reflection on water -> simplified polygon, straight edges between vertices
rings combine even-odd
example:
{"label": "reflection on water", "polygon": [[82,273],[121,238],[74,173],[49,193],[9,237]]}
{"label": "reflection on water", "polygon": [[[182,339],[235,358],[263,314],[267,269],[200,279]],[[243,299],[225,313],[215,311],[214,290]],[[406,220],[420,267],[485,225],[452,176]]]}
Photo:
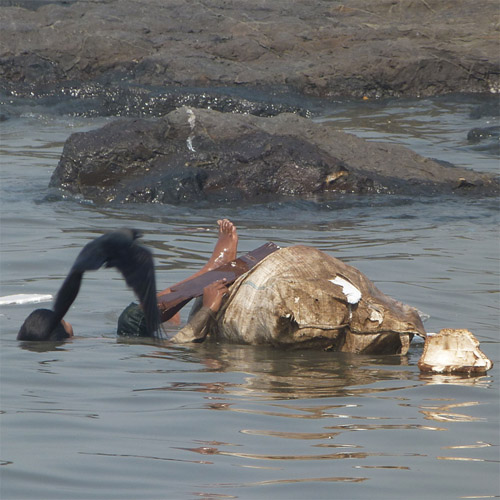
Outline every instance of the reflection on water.
{"label": "reflection on water", "polygon": [[468,402],[449,404],[441,406],[431,407],[423,407],[421,411],[427,419],[443,422],[474,422],[483,421],[484,419],[480,417],[475,417],[459,413],[448,411],[452,409],[473,406],[481,404],[480,402],[472,401],[473,402]]}
{"label": "reflection on water", "polygon": [[[293,484],[298,483],[336,482],[359,483],[367,480],[369,478],[357,477],[334,477],[318,478],[312,477],[314,478],[299,478],[287,479],[273,480],[261,481],[250,483],[244,483],[238,486],[249,487],[253,486],[266,485]],[[237,485],[231,483],[227,484],[222,483],[218,486],[224,487],[231,486],[237,486]]]}
{"label": "reflection on water", "polygon": [[491,387],[492,381],[492,376],[471,376],[456,374],[457,375],[438,374],[422,373],[420,375],[420,379],[429,385],[445,385],[474,386],[476,387],[487,388]]}
{"label": "reflection on water", "polygon": [[81,452],[82,455],[88,455],[108,457],[116,457],[129,458],[150,460],[159,461],[169,461],[189,463],[198,464],[207,464],[211,465],[214,463],[209,461],[203,460],[184,460],[176,458],[169,458],[157,456],[146,456],[142,455],[122,454],[100,453],[87,453]]}
{"label": "reflection on water", "polygon": [[[469,131],[474,128],[489,128],[499,125],[498,96],[470,95],[472,96],[447,96],[439,98],[421,99],[401,99],[396,106],[392,100],[377,100],[365,102],[363,106],[356,103],[341,104],[338,108],[320,117],[318,121],[325,122],[338,129],[372,140],[410,145],[411,149],[424,156],[445,160],[451,163],[462,166],[468,161],[467,157],[474,158],[475,169],[498,173],[491,160],[499,155],[498,131],[491,137],[487,137],[479,146],[467,138]],[[479,112],[480,107],[491,112]]]}
{"label": "reflection on water", "polygon": [[[146,390],[164,390],[206,392],[241,398],[247,396],[254,400],[260,398],[266,399],[273,398],[279,400],[319,398],[394,391],[412,387],[414,383],[400,384],[404,380],[415,381],[415,373],[410,370],[396,370],[394,366],[404,366],[408,364],[407,358],[398,356],[383,356],[375,357],[329,352],[305,351],[298,356],[292,351],[286,352],[262,346],[255,348],[249,346],[227,345],[208,343],[199,347],[193,355],[207,372],[235,372],[243,374],[243,381],[239,384],[229,384],[218,382],[199,382],[195,383],[177,382],[170,385]],[[357,386],[368,385],[374,381],[398,381],[395,386],[374,388]],[[372,365],[389,363],[392,369],[376,369]],[[156,351],[150,355],[160,359],[165,353],[161,351]],[[308,418],[303,415],[298,418]],[[316,418],[315,414],[309,418]]]}

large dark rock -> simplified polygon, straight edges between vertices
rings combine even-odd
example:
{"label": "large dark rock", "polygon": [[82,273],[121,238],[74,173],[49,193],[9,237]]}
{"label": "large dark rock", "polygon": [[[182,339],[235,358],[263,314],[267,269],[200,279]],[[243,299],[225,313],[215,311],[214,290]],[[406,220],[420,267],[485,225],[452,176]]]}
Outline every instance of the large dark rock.
{"label": "large dark rock", "polygon": [[465,0],[352,0],[345,2],[326,0],[257,0],[252,2],[209,0],[194,3],[190,0],[106,0],[94,2],[67,0],[1,0],[0,84],[16,90],[24,85],[35,95],[39,88],[48,85],[52,87],[67,82],[100,82],[107,86],[124,81],[142,85],[205,87],[243,85],[253,87],[284,86],[313,96],[433,95],[454,92],[499,90],[500,72],[498,49],[497,0],[483,0],[479,3]]}
{"label": "large dark rock", "polygon": [[183,203],[200,201],[221,202],[238,200],[263,201],[282,196],[306,197],[323,194],[334,197],[336,193],[439,193],[469,191],[485,194],[498,193],[499,183],[490,176],[447,165],[422,157],[402,146],[367,141],[293,114],[287,114],[266,118],[182,107],[157,120],[121,119],[98,130],[70,135],[65,145],[61,159],[51,178],[50,185],[96,201]]}

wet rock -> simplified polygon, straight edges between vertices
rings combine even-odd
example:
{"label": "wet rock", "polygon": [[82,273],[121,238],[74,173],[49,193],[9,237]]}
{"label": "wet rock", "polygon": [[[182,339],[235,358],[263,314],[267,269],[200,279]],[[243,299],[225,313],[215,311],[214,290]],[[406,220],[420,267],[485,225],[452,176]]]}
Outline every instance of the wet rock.
{"label": "wet rock", "polygon": [[497,97],[493,99],[487,99],[486,101],[474,106],[470,113],[470,117],[473,119],[477,119],[493,117],[500,118],[500,100],[497,95]]}
{"label": "wet rock", "polygon": [[471,148],[477,151],[481,151],[488,154],[500,156],[500,126],[490,126],[492,127],[474,128],[469,131],[467,137],[468,142],[472,145]]}
{"label": "wet rock", "polygon": [[36,95],[41,85],[57,86],[72,81],[101,83],[108,88],[124,81],[140,85],[208,87],[241,85],[251,87],[287,87],[305,94],[323,97],[340,96],[369,96],[430,95],[466,91],[483,92],[498,91],[500,82],[496,18],[498,7],[496,0],[483,0],[480,7],[467,0],[448,2],[404,0],[353,0],[346,4],[328,1],[291,2],[284,0],[269,2],[248,2],[208,0],[194,3],[189,0],[149,0],[145,3],[128,0],[110,0],[95,2],[24,0],[3,0],[1,12],[0,86],[28,85]]}
{"label": "wet rock", "polygon": [[[157,117],[162,116],[182,106],[211,109],[224,112],[251,114],[258,116],[274,116],[278,114],[288,112],[310,117],[318,106],[318,99],[308,99],[296,94],[276,89],[268,89],[264,92],[253,89],[244,89],[236,87],[226,88],[148,87],[123,83],[112,86],[94,82],[88,83],[74,82],[55,88],[49,84],[37,86],[36,95],[32,85],[11,85],[5,96],[15,95],[16,99],[25,99],[31,103],[35,100],[37,105],[50,106],[51,110],[61,109],[61,113],[76,116],[112,116],[135,117]],[[38,72],[47,69],[35,65]],[[2,104],[9,102],[7,97]]]}
{"label": "wet rock", "polygon": [[476,144],[482,141],[491,139],[493,138],[498,140],[500,137],[500,126],[491,126],[493,127],[475,128],[471,129],[468,133],[467,138],[470,143]]}
{"label": "wet rock", "polygon": [[474,374],[483,374],[492,368],[493,364],[481,350],[479,342],[469,330],[443,329],[437,334],[428,334],[425,342],[423,354],[418,362],[419,369],[423,372],[441,373]]}
{"label": "wet rock", "polygon": [[0,7],[6,7],[11,6],[20,7],[31,10],[36,10],[42,7],[50,4],[67,5],[71,3],[74,3],[79,0],[0,0]]}
{"label": "wet rock", "polygon": [[95,201],[180,203],[248,201],[259,202],[286,197],[335,196],[340,193],[394,193],[423,194],[459,192],[465,188],[469,192],[486,194],[499,193],[499,182],[490,176],[459,168],[446,166],[420,156],[402,146],[371,142],[338,131],[327,124],[320,124],[293,114],[284,114],[267,118],[182,107],[159,119],[118,120],[100,129],[71,135],[66,142],[60,161],[51,178],[50,185]]}

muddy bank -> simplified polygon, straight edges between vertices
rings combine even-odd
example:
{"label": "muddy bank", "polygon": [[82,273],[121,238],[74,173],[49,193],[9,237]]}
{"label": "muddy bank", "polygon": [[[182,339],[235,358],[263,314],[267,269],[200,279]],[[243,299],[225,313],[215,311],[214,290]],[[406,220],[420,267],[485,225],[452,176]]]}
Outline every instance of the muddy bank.
{"label": "muddy bank", "polygon": [[319,124],[293,114],[287,114],[266,118],[182,107],[159,119],[125,119],[116,121],[100,129],[71,135],[66,142],[60,161],[52,176],[50,185],[98,202],[151,202],[177,204],[205,201],[215,203],[241,201],[260,202],[283,197],[334,196],[343,193],[416,194],[456,193],[493,194],[499,192],[499,182],[491,176],[439,163],[421,156],[402,146],[372,142],[335,130],[327,124]]}
{"label": "muddy bank", "polygon": [[348,3],[310,0],[291,2],[284,0],[245,2],[208,0],[194,3],[188,0],[150,0],[143,2],[128,0],[109,0],[101,2],[54,2],[39,0],[3,0],[1,9],[0,84],[8,90],[36,93],[65,86],[72,82],[80,84],[101,84],[107,89],[125,83],[146,86],[191,86],[206,87],[235,86],[287,88],[308,95],[323,97],[342,96],[425,96],[456,92],[491,92],[499,89],[500,67],[498,56],[498,3],[494,0],[471,1],[413,0],[353,0]]}

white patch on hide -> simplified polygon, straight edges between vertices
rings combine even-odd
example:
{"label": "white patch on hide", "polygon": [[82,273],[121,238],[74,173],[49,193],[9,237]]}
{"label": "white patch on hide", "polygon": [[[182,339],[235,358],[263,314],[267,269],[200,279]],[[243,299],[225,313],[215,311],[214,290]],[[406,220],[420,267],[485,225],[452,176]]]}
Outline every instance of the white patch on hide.
{"label": "white patch on hide", "polygon": [[384,318],[382,313],[380,311],[373,309],[372,308],[370,313],[369,320],[371,321],[379,323],[377,324],[379,325],[382,323]]}
{"label": "white patch on hide", "polygon": [[334,279],[329,281],[336,285],[341,286],[343,292],[346,297],[349,304],[357,304],[361,299],[362,295],[359,289],[343,278],[338,276]]}
{"label": "white patch on hide", "polygon": [[188,116],[189,114],[188,121],[188,122],[191,128],[191,130],[194,130],[196,119],[195,115],[192,109],[188,108],[187,110]]}

